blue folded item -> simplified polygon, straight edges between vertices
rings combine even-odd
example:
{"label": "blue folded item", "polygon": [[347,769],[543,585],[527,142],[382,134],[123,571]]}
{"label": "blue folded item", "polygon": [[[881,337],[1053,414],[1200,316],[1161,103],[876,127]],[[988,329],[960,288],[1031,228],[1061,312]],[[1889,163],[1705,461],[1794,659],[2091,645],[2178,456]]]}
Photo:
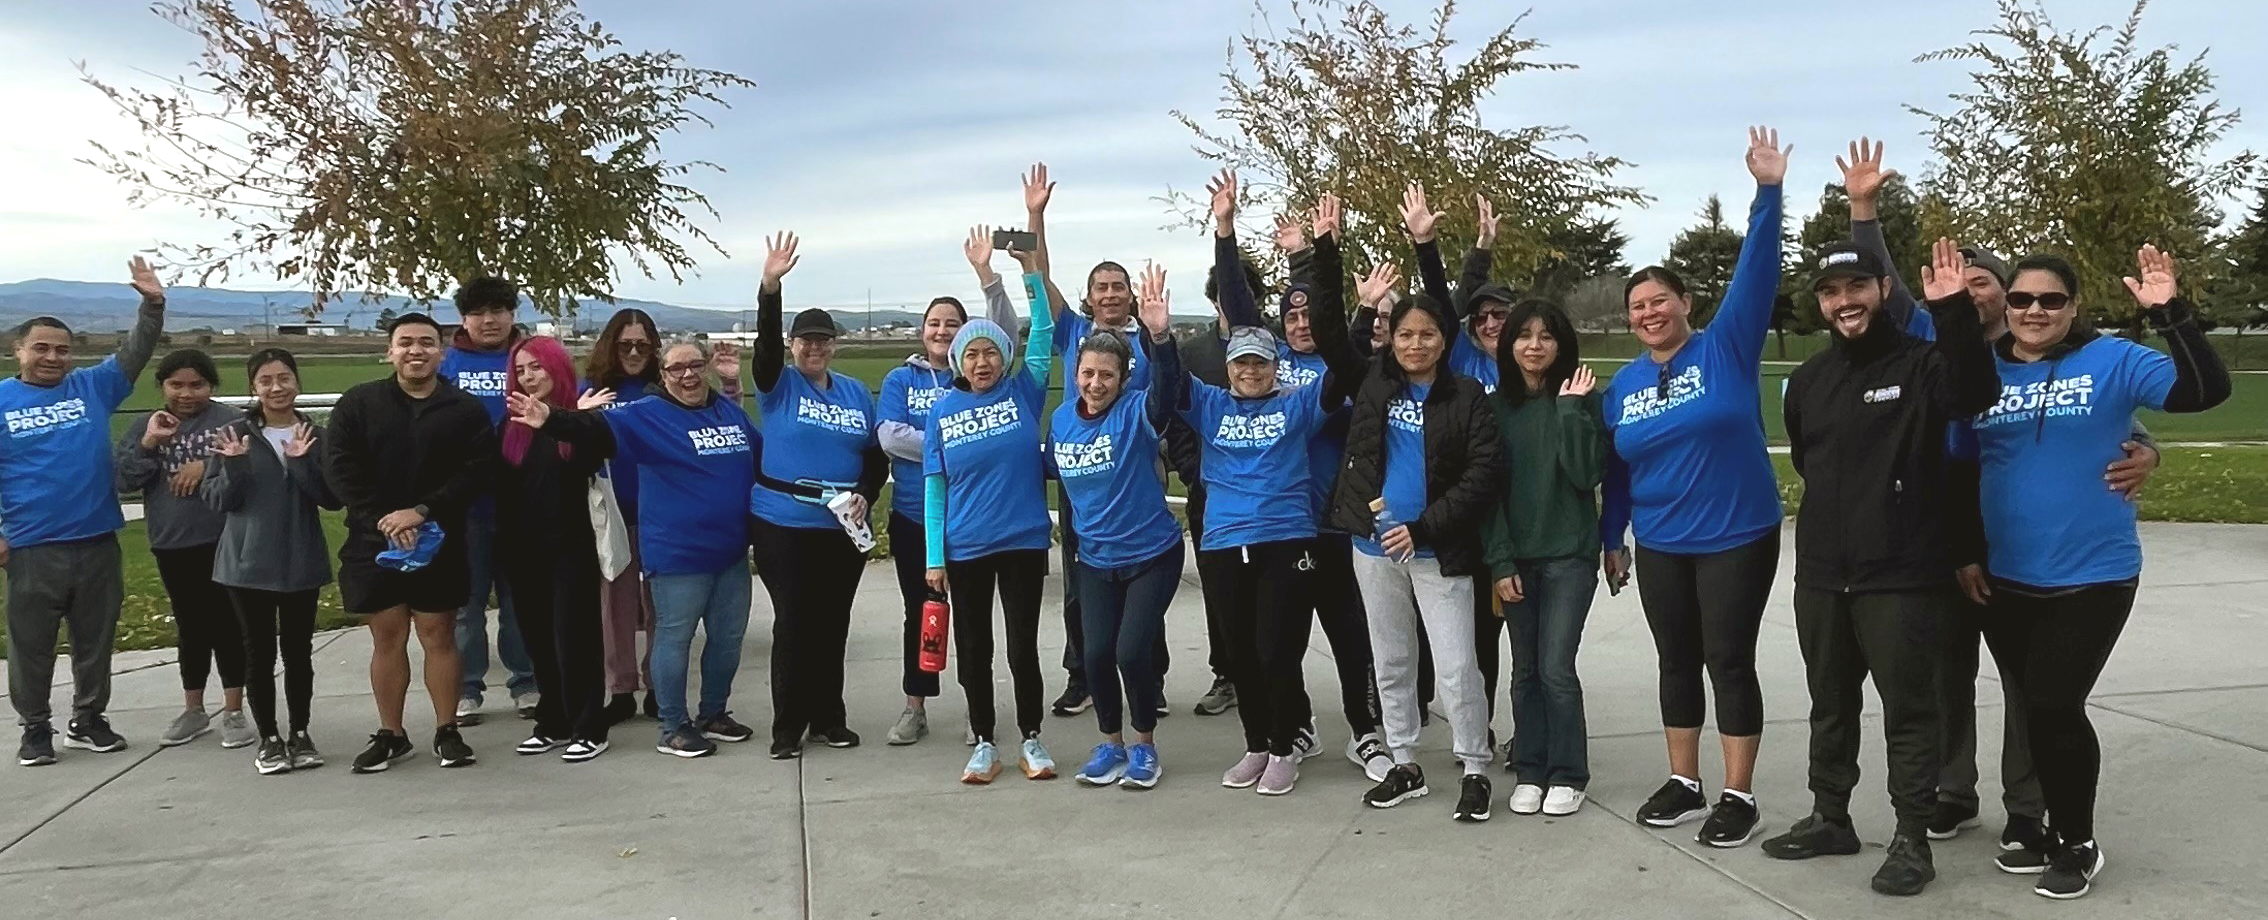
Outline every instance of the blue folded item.
{"label": "blue folded item", "polygon": [[416,543],[413,548],[406,550],[391,546],[377,555],[375,561],[380,566],[403,572],[413,572],[423,568],[433,560],[444,539],[444,533],[439,524],[429,521],[418,527]]}

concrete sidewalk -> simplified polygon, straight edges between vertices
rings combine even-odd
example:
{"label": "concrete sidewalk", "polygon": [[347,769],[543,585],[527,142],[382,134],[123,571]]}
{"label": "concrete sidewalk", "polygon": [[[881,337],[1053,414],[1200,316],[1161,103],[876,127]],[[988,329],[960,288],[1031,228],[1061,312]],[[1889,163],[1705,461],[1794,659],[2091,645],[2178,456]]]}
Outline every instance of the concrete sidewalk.
{"label": "concrete sidewalk", "polygon": [[[1664,778],[1651,641],[1633,591],[1597,601],[1581,653],[1592,739],[1592,803],[1572,818],[1515,817],[1501,809],[1509,779],[1498,772],[1497,818],[1481,826],[1455,825],[1447,727],[1437,719],[1422,755],[1436,794],[1387,812],[1357,803],[1368,781],[1338,754],[1346,738],[1320,633],[1307,671],[1327,751],[1306,764],[1297,792],[1278,800],[1218,787],[1217,776],[1242,750],[1235,716],[1197,718],[1187,710],[1208,683],[1198,592],[1187,585],[1171,613],[1173,716],[1159,725],[1167,778],[1151,793],[1076,787],[1068,777],[1096,739],[1091,716],[1050,720],[1046,737],[1067,778],[1031,784],[1012,771],[990,788],[959,785],[965,708],[951,672],[923,744],[889,749],[880,740],[900,708],[897,599],[889,568],[870,567],[861,588],[847,668],[852,722],[868,746],[772,763],[758,741],[689,762],[652,753],[653,723],[620,726],[614,750],[587,766],[512,755],[527,727],[492,700],[488,723],[467,731],[483,762],[467,770],[439,771],[426,751],[380,776],[352,777],[345,766],[373,725],[363,632],[319,636],[315,732],[332,764],[310,773],[257,777],[248,751],[222,751],[214,737],[162,752],[153,741],[179,706],[177,673],[153,654],[117,678],[114,721],[135,747],[109,756],[69,750],[56,767],[0,769],[0,918],[562,918],[1361,917],[1880,917],[2231,918],[2268,916],[2262,772],[2268,770],[2268,620],[2259,615],[2268,527],[2144,525],[2151,562],[2140,603],[2094,700],[2106,755],[2098,822],[2109,863],[2092,896],[2077,903],[2048,902],[1991,866],[2000,819],[1934,849],[1941,878],[1918,900],[1889,900],[1866,889],[1891,827],[1878,731],[1868,737],[1857,815],[1867,854],[1800,865],[1694,845],[1692,830],[1643,830],[1629,816]],[[1759,653],[1770,722],[1756,786],[1773,832],[1806,813],[1804,688],[1783,564]],[[768,718],[769,611],[761,590],[735,697],[739,716],[762,733]],[[1997,800],[1998,692],[1988,679],[1980,689],[1987,802]],[[1050,695],[1061,687],[1054,584],[1042,638]],[[428,738],[427,704],[413,687],[412,736]],[[1002,721],[1013,719],[1005,667],[997,668]],[[1704,758],[1712,795],[1719,775],[1713,740]]]}

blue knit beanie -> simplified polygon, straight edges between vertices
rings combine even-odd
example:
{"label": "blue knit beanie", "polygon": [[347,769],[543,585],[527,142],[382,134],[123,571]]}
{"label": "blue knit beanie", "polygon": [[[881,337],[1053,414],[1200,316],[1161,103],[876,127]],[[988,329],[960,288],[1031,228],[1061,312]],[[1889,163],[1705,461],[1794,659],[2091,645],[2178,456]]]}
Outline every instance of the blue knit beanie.
{"label": "blue knit beanie", "polygon": [[997,323],[987,318],[976,317],[968,320],[960,329],[951,342],[949,359],[952,365],[952,371],[957,379],[963,377],[961,367],[965,353],[970,344],[979,339],[989,339],[1001,353],[1003,361],[1003,376],[1012,369],[1017,352],[1015,339],[1012,333]]}

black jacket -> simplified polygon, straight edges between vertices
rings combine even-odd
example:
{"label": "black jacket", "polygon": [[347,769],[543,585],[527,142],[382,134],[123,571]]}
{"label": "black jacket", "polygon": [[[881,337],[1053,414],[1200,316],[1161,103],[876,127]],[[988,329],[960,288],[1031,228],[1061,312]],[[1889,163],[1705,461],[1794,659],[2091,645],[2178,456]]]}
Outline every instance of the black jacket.
{"label": "black jacket", "polygon": [[445,380],[437,381],[435,392],[423,399],[411,398],[391,376],[352,387],[334,405],[322,445],[324,474],[333,493],[345,505],[348,534],[341,557],[374,554],[384,548],[384,538],[376,531],[377,520],[396,511],[425,505],[428,518],[452,535],[461,531],[468,509],[490,489],[500,457],[496,431],[480,401]]}
{"label": "black jacket", "polygon": [[[1444,575],[1459,576],[1486,571],[1481,527],[1506,479],[1495,417],[1480,383],[1444,370],[1435,380],[1424,403],[1426,507],[1417,519],[1406,524],[1418,546],[1433,551]],[[1369,503],[1382,495],[1386,469],[1385,440],[1389,401],[1404,391],[1407,379],[1389,354],[1374,359],[1353,401],[1346,455],[1329,508],[1329,526],[1353,534],[1370,534],[1375,520]]]}
{"label": "black jacket", "polygon": [[597,563],[595,534],[591,525],[588,498],[590,481],[603,464],[596,451],[581,449],[564,458],[559,453],[560,440],[547,432],[535,431],[519,465],[500,458],[495,492],[498,530],[504,555],[536,564],[595,571]]}
{"label": "black jacket", "polygon": [[1795,582],[1805,588],[1842,592],[1935,590],[1950,585],[1956,556],[1949,547],[1949,509],[1956,497],[1947,477],[1946,434],[1948,422],[1985,412],[1998,396],[1997,371],[1970,298],[1965,292],[1930,305],[1938,326],[1936,342],[1920,340],[1897,328],[1886,313],[1877,315],[1866,334],[1853,340],[1839,337],[1791,373],[1783,407],[1793,466],[1806,485],[1797,520]]}

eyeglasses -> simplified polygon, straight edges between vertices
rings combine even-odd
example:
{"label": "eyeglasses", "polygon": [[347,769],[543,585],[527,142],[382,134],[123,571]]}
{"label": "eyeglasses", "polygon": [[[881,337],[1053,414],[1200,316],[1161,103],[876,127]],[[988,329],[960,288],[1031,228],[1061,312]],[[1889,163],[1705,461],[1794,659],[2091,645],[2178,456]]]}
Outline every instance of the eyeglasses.
{"label": "eyeglasses", "polygon": [[708,365],[706,361],[698,361],[685,364],[667,366],[663,368],[663,373],[674,376],[686,376],[697,375],[704,371]]}
{"label": "eyeglasses", "polygon": [[2039,309],[2050,312],[2060,311],[2071,304],[2072,298],[2069,294],[2058,292],[2050,292],[2035,295],[2027,292],[2009,292],[2004,296],[2009,309],[2024,310],[2036,305]]}
{"label": "eyeglasses", "polygon": [[1477,313],[1477,320],[1482,323],[1491,322],[1502,322],[1507,321],[1510,315],[1510,310],[1482,310]]}
{"label": "eyeglasses", "polygon": [[655,349],[655,344],[649,341],[639,340],[622,340],[617,342],[616,346],[618,350],[631,353],[652,353]]}

